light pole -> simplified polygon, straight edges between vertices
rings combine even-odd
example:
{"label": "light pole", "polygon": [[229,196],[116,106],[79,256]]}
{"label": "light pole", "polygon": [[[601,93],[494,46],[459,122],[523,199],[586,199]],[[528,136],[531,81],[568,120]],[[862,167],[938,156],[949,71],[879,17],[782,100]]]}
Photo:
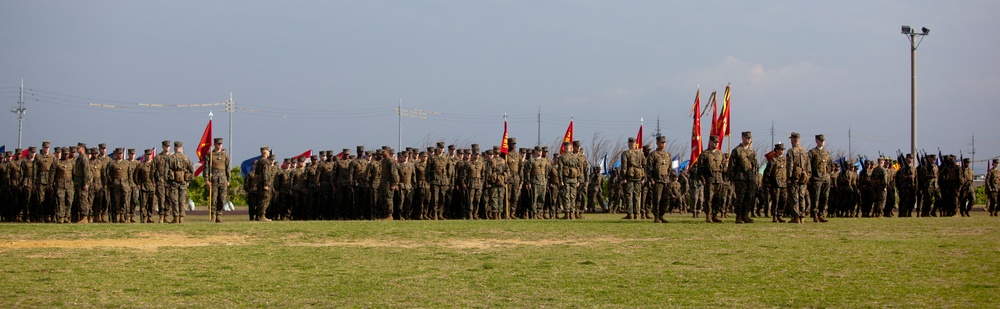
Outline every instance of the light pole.
{"label": "light pole", "polygon": [[[906,35],[910,44],[911,66],[911,150],[910,154],[915,160],[918,158],[916,154],[916,83],[915,60],[915,52],[917,48],[922,41],[923,37],[929,34],[929,29],[925,27],[922,27],[922,33],[916,33],[910,26],[904,25],[901,28],[902,34]],[[919,36],[921,40],[915,40]]]}

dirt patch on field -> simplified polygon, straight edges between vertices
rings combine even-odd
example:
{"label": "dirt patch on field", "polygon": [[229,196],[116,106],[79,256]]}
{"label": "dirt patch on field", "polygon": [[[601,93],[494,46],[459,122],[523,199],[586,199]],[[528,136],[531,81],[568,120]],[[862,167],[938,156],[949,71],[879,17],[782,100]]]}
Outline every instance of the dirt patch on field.
{"label": "dirt patch on field", "polygon": [[460,239],[424,242],[383,240],[369,239],[354,241],[343,241],[308,243],[294,243],[289,245],[294,246],[317,247],[373,247],[406,248],[437,247],[460,249],[478,249],[505,248],[523,246],[556,246],[560,245],[577,246],[584,246],[599,243],[618,243],[628,241],[651,241],[654,239],[628,239],[606,238],[595,238],[593,239],[544,239],[534,240],[512,239]]}
{"label": "dirt patch on field", "polygon": [[7,241],[0,243],[0,248],[5,249],[57,248],[74,249],[78,248],[87,249],[104,247],[113,248],[127,248],[145,250],[154,250],[164,247],[195,247],[215,245],[230,245],[241,244],[245,242],[244,238],[236,236],[216,235],[201,237],[193,237],[182,234],[163,234],[139,233],[133,238],[105,239],[50,240],[37,240]]}

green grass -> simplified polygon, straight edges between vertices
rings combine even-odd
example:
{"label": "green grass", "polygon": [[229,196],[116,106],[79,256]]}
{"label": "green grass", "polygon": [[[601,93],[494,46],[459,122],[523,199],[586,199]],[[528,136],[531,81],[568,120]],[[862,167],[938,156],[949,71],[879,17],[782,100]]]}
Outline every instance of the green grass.
{"label": "green grass", "polygon": [[208,224],[205,217],[193,217],[183,225],[152,224],[95,225],[0,224],[0,307],[567,307],[995,307],[1000,299],[1000,227],[1000,220],[976,211],[973,218],[834,219],[829,223],[796,225],[759,222],[751,225],[713,224],[679,215],[670,218],[671,224],[619,220],[619,215],[590,215],[583,221],[548,221],[246,222],[242,216],[226,216],[226,224]]}

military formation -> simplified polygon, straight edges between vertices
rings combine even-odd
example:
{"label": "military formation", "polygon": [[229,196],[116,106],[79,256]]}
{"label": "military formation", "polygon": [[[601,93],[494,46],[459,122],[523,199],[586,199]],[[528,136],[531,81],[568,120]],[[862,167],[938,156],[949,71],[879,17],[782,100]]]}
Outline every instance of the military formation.
{"label": "military formation", "polygon": [[[780,142],[759,162],[751,132],[742,132],[741,143],[726,154],[720,148],[720,138],[712,136],[707,147],[690,166],[677,171],[663,136],[658,136],[653,147],[640,145],[631,137],[617,167],[605,177],[598,166],[590,167],[579,141],[566,142],[551,154],[548,147],[518,148],[516,139],[508,138],[505,149],[497,146],[482,151],[476,143],[466,150],[441,142],[424,150],[408,148],[398,152],[388,146],[368,152],[361,146],[336,153],[329,149],[311,157],[287,158],[279,162],[265,145],[244,182],[250,221],[303,220],[583,219],[586,213],[605,212],[625,214],[624,220],[648,220],[666,224],[666,214],[687,212],[696,218],[703,214],[706,222],[720,223],[732,213],[737,224],[754,223],[756,218],[770,218],[772,222],[802,223],[808,218],[821,223],[832,217],[855,217],[968,216],[974,200],[971,161],[950,155],[899,156],[896,160],[882,157],[862,163],[860,170],[849,160],[832,161],[822,134],[815,136],[815,147],[806,151],[797,132],[789,135],[790,149]],[[106,145],[50,148],[50,143],[6,153],[0,166],[0,220],[8,222],[101,223],[183,223],[188,201],[188,188],[195,175],[193,161],[207,162],[203,166],[212,222],[221,222],[230,188],[230,157],[222,148],[222,138],[216,138],[211,151],[193,159],[185,155],[182,142],[163,141],[159,153],[149,148],[138,158],[134,149],[117,148],[108,156]],[[995,158],[985,180],[989,214],[996,217],[1000,176]]]}
{"label": "military formation", "polygon": [[[171,141],[162,141],[162,152],[156,154],[149,148],[138,159],[134,149],[116,148],[109,156],[105,143],[90,149],[83,143],[73,146],[52,148],[46,140],[38,150],[33,146],[24,151],[6,152],[0,166],[0,192],[2,196],[0,203],[0,220],[7,222],[90,223],[183,223],[188,200],[187,195],[188,187],[194,176],[193,164],[183,151],[183,143],[179,141],[172,143],[174,149],[171,153]],[[216,146],[221,146],[221,139],[216,139]],[[225,163],[228,164],[228,156],[223,153]],[[221,180],[215,181],[228,183],[228,178]]]}

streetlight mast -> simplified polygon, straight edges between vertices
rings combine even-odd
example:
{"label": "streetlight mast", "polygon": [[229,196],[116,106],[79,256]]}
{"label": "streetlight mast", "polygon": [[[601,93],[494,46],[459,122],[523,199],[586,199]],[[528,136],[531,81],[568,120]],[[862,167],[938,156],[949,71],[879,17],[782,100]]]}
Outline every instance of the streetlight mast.
{"label": "streetlight mast", "polygon": [[[917,48],[922,41],[923,37],[929,34],[929,29],[923,26],[920,33],[915,32],[910,26],[904,25],[901,28],[902,34],[906,35],[910,45],[911,67],[911,149],[910,154],[915,159],[917,158],[916,151],[916,82],[915,57]],[[916,39],[920,36],[920,40]]]}

